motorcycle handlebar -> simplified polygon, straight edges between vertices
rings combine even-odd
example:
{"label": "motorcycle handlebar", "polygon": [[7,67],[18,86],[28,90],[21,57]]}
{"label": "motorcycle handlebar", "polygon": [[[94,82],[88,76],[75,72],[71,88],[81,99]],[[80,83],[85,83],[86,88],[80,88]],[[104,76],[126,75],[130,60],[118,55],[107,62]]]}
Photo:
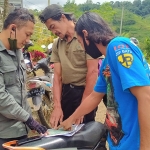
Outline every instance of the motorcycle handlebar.
{"label": "motorcycle handlebar", "polygon": [[17,140],[15,140],[13,141],[7,142],[2,145],[5,149],[12,150],[45,150],[45,149],[38,147],[18,147],[13,145],[17,145]]}

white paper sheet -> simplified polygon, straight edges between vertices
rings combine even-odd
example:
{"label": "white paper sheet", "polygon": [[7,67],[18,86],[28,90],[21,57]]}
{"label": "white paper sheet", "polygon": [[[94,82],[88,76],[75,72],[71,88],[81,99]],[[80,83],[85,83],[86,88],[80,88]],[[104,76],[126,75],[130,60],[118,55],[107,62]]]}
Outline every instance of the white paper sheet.
{"label": "white paper sheet", "polygon": [[85,124],[81,124],[79,125],[72,125],[72,130],[70,131],[66,131],[61,128],[57,130],[53,129],[48,129],[48,133],[50,134],[44,137],[57,136],[72,136],[80,130],[84,125]]}

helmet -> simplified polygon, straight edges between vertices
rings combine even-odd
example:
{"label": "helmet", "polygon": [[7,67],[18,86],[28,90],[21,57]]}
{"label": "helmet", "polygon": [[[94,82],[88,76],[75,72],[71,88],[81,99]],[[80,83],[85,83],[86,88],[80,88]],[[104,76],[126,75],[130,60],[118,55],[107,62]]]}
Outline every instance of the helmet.
{"label": "helmet", "polygon": [[139,45],[139,41],[134,37],[131,37],[130,39],[134,44]]}

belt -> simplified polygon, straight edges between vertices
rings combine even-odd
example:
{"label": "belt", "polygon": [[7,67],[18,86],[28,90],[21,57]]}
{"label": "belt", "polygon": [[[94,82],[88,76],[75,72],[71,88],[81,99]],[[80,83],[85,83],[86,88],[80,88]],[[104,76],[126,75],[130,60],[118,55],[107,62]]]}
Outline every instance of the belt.
{"label": "belt", "polygon": [[76,89],[84,89],[86,87],[84,86],[77,86],[70,84],[63,84],[63,87],[68,87]]}

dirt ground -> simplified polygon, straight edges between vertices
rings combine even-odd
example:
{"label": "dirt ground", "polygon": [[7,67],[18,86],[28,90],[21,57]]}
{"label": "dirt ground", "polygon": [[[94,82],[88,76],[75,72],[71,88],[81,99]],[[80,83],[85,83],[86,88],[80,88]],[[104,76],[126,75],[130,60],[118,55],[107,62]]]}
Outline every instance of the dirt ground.
{"label": "dirt ground", "polygon": [[[96,119],[95,120],[99,122],[104,123],[106,114],[106,108],[103,102],[101,102],[98,107],[98,109],[96,115]],[[106,143],[107,150],[109,150],[108,145],[108,143]]]}
{"label": "dirt ground", "polygon": [[[96,115],[96,121],[103,123],[104,123],[106,112],[106,108],[103,103],[104,102],[101,102],[98,107],[98,109]],[[39,120],[37,113],[33,111],[32,114],[34,118],[35,118],[38,122]],[[37,75],[43,75],[42,71],[41,70],[37,72]],[[36,134],[32,132],[31,132],[30,131],[29,136],[32,136]],[[29,98],[29,102],[32,107],[32,105],[31,98],[30,100]],[[109,150],[108,145],[107,143],[107,150]]]}

